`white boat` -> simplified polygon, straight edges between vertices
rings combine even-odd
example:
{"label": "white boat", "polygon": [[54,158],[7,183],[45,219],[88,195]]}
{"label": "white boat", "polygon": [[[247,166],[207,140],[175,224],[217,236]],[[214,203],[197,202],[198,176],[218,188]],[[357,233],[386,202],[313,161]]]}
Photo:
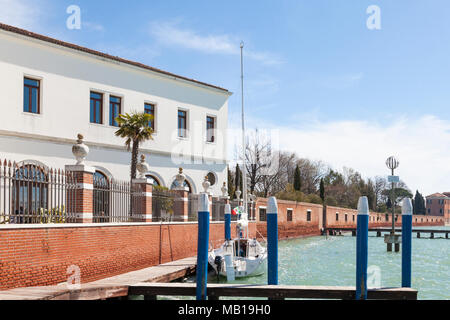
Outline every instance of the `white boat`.
{"label": "white boat", "polygon": [[232,240],[228,240],[223,243],[220,248],[210,251],[208,257],[208,262],[217,274],[226,277],[229,281],[233,281],[235,278],[239,278],[262,275],[267,269],[267,249],[260,244],[256,239],[248,239],[248,222],[246,213],[242,213],[237,225],[237,234],[242,235],[242,231],[245,235]]}

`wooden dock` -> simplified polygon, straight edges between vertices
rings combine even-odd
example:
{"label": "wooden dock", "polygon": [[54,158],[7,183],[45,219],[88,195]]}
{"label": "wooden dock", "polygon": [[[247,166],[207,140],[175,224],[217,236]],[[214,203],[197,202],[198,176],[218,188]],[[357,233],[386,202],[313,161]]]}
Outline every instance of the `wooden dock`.
{"label": "wooden dock", "polygon": [[[324,299],[351,300],[355,300],[355,287],[336,287],[314,286],[257,285],[217,284],[208,284],[207,288],[208,300],[217,300],[222,297],[268,298],[272,300],[295,299]],[[129,287],[129,294],[134,295],[143,295],[146,300],[156,300],[158,296],[162,295],[167,296],[196,296],[196,283],[140,283]],[[368,289],[368,299],[377,300],[417,300],[417,290],[408,288],[383,288],[379,289]]]}
{"label": "wooden dock", "polygon": [[[421,234],[430,234],[429,238],[434,239],[436,234],[440,234],[445,235],[445,239],[449,239],[450,230],[446,230],[444,229],[440,230],[436,229],[437,230],[429,229],[412,229],[412,233],[417,235],[417,238],[421,238]],[[332,228],[328,228],[324,231],[330,235],[335,235],[342,234],[342,232],[351,232],[353,236],[356,236],[356,228],[334,227]],[[369,232],[377,232],[377,236],[380,237],[383,232],[387,233],[391,233],[392,228],[369,228]],[[402,230],[397,228],[395,231],[397,234],[401,234]]]}
{"label": "wooden dock", "polygon": [[193,257],[167,263],[157,266],[147,268],[135,271],[85,284],[81,284],[79,289],[70,289],[65,283],[60,285],[43,287],[18,288],[5,291],[0,291],[0,300],[101,300],[119,297],[124,297],[128,296],[128,290],[131,285],[149,282],[168,282],[185,277],[195,272],[196,264],[196,257]]}

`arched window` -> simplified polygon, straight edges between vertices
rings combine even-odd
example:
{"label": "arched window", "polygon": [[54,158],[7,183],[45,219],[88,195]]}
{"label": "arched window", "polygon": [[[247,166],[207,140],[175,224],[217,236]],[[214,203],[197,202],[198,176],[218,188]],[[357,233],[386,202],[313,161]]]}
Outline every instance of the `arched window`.
{"label": "arched window", "polygon": [[35,164],[24,164],[16,169],[14,173],[13,184],[13,199],[12,203],[13,209],[12,211],[13,215],[11,223],[40,223],[40,212],[48,209],[48,176],[42,167]]}
{"label": "arched window", "polygon": [[[190,184],[187,180],[185,180],[183,186],[188,188],[189,189],[189,193],[192,193],[192,188]],[[174,189],[178,187],[178,183],[175,179],[172,184],[170,190]]]}
{"label": "arched window", "polygon": [[161,184],[159,180],[153,175],[146,175],[146,178],[154,180],[153,181],[153,186],[161,186]]}
{"label": "arched window", "polygon": [[93,218],[93,222],[98,223],[109,222],[110,218],[110,184],[108,179],[106,175],[99,171],[95,171],[93,179],[94,177],[93,204],[94,209]]}

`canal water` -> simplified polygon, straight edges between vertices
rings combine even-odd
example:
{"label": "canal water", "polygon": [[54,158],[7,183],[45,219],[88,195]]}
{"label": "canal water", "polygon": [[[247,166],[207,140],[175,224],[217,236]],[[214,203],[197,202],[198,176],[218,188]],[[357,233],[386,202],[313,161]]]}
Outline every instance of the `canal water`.
{"label": "canal water", "polygon": [[[355,286],[356,250],[356,237],[349,235],[330,237],[316,237],[279,241],[279,284],[290,285],[345,286]],[[417,239],[413,233],[412,254],[412,287],[419,290],[418,299],[450,300],[450,239],[445,239],[445,235],[435,234],[435,239],[428,239],[429,234],[422,234],[422,239]],[[370,231],[369,236],[368,287],[401,287],[401,253],[387,252],[383,237],[376,237],[376,233]],[[267,284],[267,273],[261,276],[235,280],[235,283],[248,284]],[[217,279],[215,275],[209,274],[209,283],[226,282],[224,278]],[[195,278],[191,277],[187,282],[195,282]],[[433,229],[445,229],[442,226]],[[185,300],[189,297],[177,297]],[[450,230],[450,226],[445,228]]]}

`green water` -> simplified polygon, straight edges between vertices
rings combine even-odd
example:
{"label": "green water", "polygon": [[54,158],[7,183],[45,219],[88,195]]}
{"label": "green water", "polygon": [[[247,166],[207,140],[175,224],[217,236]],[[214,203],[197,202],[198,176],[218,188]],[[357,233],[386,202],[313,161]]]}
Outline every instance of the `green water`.
{"label": "green water", "polygon": [[[349,235],[334,237],[317,237],[279,241],[279,284],[294,285],[343,286],[355,286],[356,254],[356,238]],[[450,239],[440,238],[446,235],[435,234],[435,239],[423,238],[430,236],[423,233],[421,239],[417,239],[414,233],[412,247],[412,287],[419,291],[418,299],[434,299],[445,300],[450,299]],[[373,272],[369,272],[369,279],[372,279],[372,287],[401,287],[401,253],[387,252],[383,237],[377,237],[372,231],[369,235],[369,258],[368,265],[372,267]],[[267,284],[267,274],[261,276],[239,279],[234,283],[259,284]],[[210,277],[210,282],[218,282],[214,277]],[[226,282],[224,278],[219,282]],[[444,229],[444,227],[438,227],[437,229]],[[447,226],[445,229],[450,230]]]}
{"label": "green water", "polygon": [[[279,284],[290,285],[345,286],[355,286],[356,260],[356,238],[349,235],[334,237],[316,237],[279,241]],[[450,239],[440,238],[446,236],[437,234],[435,239],[423,238],[430,236],[423,233],[421,239],[417,239],[413,233],[412,254],[412,287],[419,290],[418,299],[450,300]],[[376,237],[375,232],[369,232],[369,258],[368,265],[377,272],[369,272],[369,280],[368,287],[401,287],[401,253],[387,252],[383,237]],[[267,273],[261,276],[238,279],[233,283],[248,284],[267,284]],[[217,277],[209,273],[208,282],[217,283]],[[426,229],[450,229],[449,227],[438,227]],[[187,282],[195,282],[195,278],[189,278]],[[192,299],[192,297],[176,297],[180,299]],[[218,282],[227,282],[222,277]],[[164,297],[169,300],[174,297]]]}

